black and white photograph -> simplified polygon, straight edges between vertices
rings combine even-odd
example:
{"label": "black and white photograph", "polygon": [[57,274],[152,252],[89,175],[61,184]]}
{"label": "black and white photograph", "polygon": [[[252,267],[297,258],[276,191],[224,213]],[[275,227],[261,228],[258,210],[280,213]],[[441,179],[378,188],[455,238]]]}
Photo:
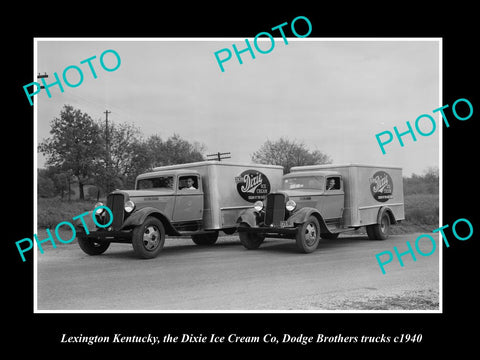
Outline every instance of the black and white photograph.
{"label": "black and white photograph", "polygon": [[[439,241],[439,202],[440,131],[429,119],[415,119],[440,107],[441,39],[363,39],[277,38],[272,42],[266,35],[263,40],[155,39],[42,39],[37,41],[37,72],[48,76],[36,98],[37,138],[37,239],[52,237],[36,249],[36,303],[38,311],[350,311],[441,311]],[[234,53],[222,72],[214,52]],[[425,231],[433,235],[414,241]],[[272,48],[267,55],[257,51]]]}
{"label": "black and white photograph", "polygon": [[7,69],[4,174],[9,180],[4,188],[6,280],[7,346],[17,350],[28,345],[50,356],[135,354],[159,356],[256,354],[285,355],[291,351],[297,358],[335,353],[428,355],[451,348],[471,349],[477,334],[468,328],[474,313],[478,220],[475,185],[478,99],[473,12],[465,5],[424,9],[404,3],[393,11],[371,5],[302,6],[261,12],[258,5],[239,4],[210,11],[208,6],[171,10],[167,7],[121,6],[117,14],[101,5],[91,11],[39,6],[13,14],[19,29],[4,29],[11,68]]}

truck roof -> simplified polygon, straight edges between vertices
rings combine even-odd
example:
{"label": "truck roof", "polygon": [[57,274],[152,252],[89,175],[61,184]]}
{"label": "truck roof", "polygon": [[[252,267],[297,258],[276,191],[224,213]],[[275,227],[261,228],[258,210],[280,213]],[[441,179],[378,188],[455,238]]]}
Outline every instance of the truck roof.
{"label": "truck roof", "polygon": [[229,162],[214,160],[206,160],[208,161],[203,161],[190,163],[171,165],[164,166],[158,167],[153,168],[153,171],[168,170],[187,169],[185,168],[204,166],[237,166],[257,168],[268,168],[283,169],[283,167],[279,165],[270,165],[250,163],[249,164],[245,163],[239,163]]}
{"label": "truck roof", "polygon": [[352,163],[346,163],[344,164],[329,164],[317,165],[299,166],[293,167],[289,170],[292,172],[320,170],[337,168],[354,167],[380,168],[398,169],[402,168],[398,166],[379,165]]}
{"label": "truck roof", "polygon": [[172,175],[181,174],[198,174],[198,171],[192,169],[188,170],[186,169],[166,170],[168,169],[156,170],[153,171],[137,175],[137,179],[139,179],[146,178],[159,175]]}
{"label": "truck roof", "polygon": [[340,174],[339,172],[331,170],[314,170],[310,171],[302,171],[292,172],[283,176],[285,178],[293,177],[306,176],[320,176],[318,175],[325,176],[339,176]]}
{"label": "truck roof", "polygon": [[159,175],[174,174],[199,174],[198,169],[205,168],[211,166],[234,167],[238,167],[254,169],[270,169],[283,170],[283,167],[278,165],[252,164],[236,163],[214,160],[210,160],[204,161],[190,163],[170,165],[158,167],[153,168],[150,172],[144,173],[137,176],[137,179]]}

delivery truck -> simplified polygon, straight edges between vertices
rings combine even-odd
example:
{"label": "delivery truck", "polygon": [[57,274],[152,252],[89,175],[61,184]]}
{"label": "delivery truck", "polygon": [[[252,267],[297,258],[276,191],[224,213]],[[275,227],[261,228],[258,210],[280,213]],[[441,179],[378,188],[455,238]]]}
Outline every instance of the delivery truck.
{"label": "delivery truck", "polygon": [[335,239],[343,232],[365,227],[369,238],[383,240],[389,238],[390,226],[404,219],[404,203],[402,169],[398,167],[357,164],[330,164],[292,167],[290,173],[283,176],[282,185],[279,191],[268,194],[266,198],[255,203],[253,208],[247,209],[237,218],[240,241],[248,249],[257,249],[266,237],[293,238],[300,252],[311,253],[317,248],[320,238]]}
{"label": "delivery truck", "polygon": [[[280,188],[284,167],[269,165],[228,163],[224,161],[204,161],[192,163],[159,167],[136,177],[135,190],[116,190],[107,195],[106,204],[96,203],[94,217],[84,216],[76,222],[78,244],[84,252],[90,255],[97,255],[105,252],[112,242],[131,243],[137,256],[141,258],[155,258],[163,248],[166,235],[191,237],[194,243],[200,245],[211,245],[216,242],[220,231],[232,235],[237,229],[237,220],[241,212],[252,207],[255,202],[263,200],[271,192]],[[92,220],[87,224],[88,219]]]}

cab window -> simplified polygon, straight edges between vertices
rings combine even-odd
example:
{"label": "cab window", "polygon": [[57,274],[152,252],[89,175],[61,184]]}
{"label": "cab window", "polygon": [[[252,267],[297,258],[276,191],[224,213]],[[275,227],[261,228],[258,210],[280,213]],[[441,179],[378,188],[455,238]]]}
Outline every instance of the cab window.
{"label": "cab window", "polygon": [[173,189],[173,177],[171,176],[160,176],[156,177],[148,178],[138,180],[137,185],[137,190],[150,189],[166,189],[170,190]]}
{"label": "cab window", "polygon": [[197,190],[198,188],[198,177],[194,175],[189,175],[187,176],[183,176],[179,177],[178,189],[181,190]]}
{"label": "cab window", "polygon": [[340,190],[340,177],[336,176],[331,176],[333,177],[327,177],[326,180],[326,190]]}
{"label": "cab window", "polygon": [[282,188],[290,190],[295,189],[304,189],[319,190],[323,190],[323,186],[324,178],[320,176],[301,176],[297,177],[289,177],[284,179]]}

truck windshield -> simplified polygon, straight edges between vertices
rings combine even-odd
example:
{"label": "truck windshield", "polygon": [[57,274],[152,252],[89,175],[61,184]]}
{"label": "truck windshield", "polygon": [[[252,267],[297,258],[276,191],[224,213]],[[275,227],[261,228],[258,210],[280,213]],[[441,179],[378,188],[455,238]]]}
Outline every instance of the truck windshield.
{"label": "truck windshield", "polygon": [[173,189],[173,177],[171,176],[163,176],[159,177],[155,177],[151,178],[141,179],[137,181],[137,190],[150,189]]}
{"label": "truck windshield", "polygon": [[284,179],[282,188],[286,190],[295,189],[306,189],[323,190],[324,188],[323,183],[324,185],[324,178],[321,176],[304,176],[302,177],[291,177]]}

